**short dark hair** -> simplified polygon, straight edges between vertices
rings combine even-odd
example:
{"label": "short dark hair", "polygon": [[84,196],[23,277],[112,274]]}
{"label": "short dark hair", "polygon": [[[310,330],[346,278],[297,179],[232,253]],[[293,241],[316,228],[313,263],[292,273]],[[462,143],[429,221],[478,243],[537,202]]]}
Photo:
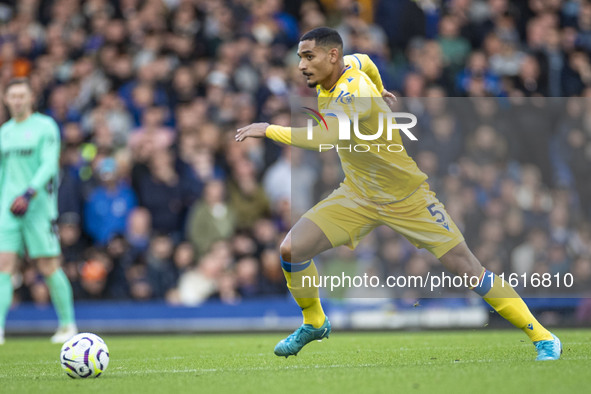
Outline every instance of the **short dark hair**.
{"label": "short dark hair", "polygon": [[11,87],[15,85],[25,84],[32,91],[32,87],[28,78],[24,77],[16,77],[18,78],[13,78],[9,80],[4,89],[4,93],[6,93],[9,89]]}
{"label": "short dark hair", "polygon": [[339,33],[334,29],[327,27],[320,27],[309,31],[303,35],[299,41],[314,40],[317,46],[330,47],[339,47],[342,51],[343,45],[343,41]]}

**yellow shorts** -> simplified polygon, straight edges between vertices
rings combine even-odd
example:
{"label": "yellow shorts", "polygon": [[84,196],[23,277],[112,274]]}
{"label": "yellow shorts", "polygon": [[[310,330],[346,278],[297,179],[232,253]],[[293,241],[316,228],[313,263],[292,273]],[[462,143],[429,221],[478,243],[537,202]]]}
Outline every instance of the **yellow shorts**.
{"label": "yellow shorts", "polygon": [[446,211],[443,205],[436,197],[425,182],[412,194],[402,201],[386,204],[375,204],[354,194],[349,187],[343,184],[326,198],[317,204],[302,216],[317,224],[334,247],[344,245],[355,248],[362,238],[379,225],[386,225],[405,237],[416,247],[426,249],[438,258],[463,241],[464,237]]}

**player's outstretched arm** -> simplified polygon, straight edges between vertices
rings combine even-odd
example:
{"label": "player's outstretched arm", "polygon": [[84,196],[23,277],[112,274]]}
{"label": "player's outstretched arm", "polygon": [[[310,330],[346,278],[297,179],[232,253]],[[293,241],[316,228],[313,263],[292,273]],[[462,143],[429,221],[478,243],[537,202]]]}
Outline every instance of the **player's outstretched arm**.
{"label": "player's outstretched arm", "polygon": [[238,129],[235,138],[237,142],[241,142],[248,138],[262,138],[266,137],[266,130],[269,125],[268,123],[254,123],[247,126]]}
{"label": "player's outstretched arm", "polygon": [[308,128],[304,127],[287,127],[275,125],[270,125],[267,123],[254,123],[238,129],[235,137],[236,141],[241,142],[248,138],[261,138],[266,137],[277,142],[302,148],[312,150],[317,150],[321,144],[335,144],[338,139],[338,121],[333,117],[326,117],[326,122],[329,130],[318,125],[312,128],[311,139]]}

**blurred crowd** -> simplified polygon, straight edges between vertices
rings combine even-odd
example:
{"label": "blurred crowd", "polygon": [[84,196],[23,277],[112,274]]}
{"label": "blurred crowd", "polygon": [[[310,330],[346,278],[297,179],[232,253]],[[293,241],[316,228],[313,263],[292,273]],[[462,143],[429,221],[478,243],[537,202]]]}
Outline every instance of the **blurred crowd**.
{"label": "blurred crowd", "polygon": [[[233,302],[252,297],[286,294],[278,257],[278,245],[294,218],[339,184],[342,174],[334,154],[314,156],[264,140],[233,141],[236,128],[257,121],[289,125],[289,97],[313,95],[298,71],[295,50],[300,34],[324,24],[338,29],[344,39],[345,53],[366,53],[375,61],[386,87],[401,97],[400,106],[425,117],[418,143],[406,147],[417,161],[480,259],[493,270],[576,272],[581,291],[591,288],[591,187],[591,125],[586,98],[591,97],[591,2],[584,0],[416,0],[86,0],[19,0],[15,6],[0,5],[0,86],[16,75],[29,77],[37,99],[37,110],[52,116],[60,125],[62,142],[59,225],[67,273],[74,285],[76,299],[164,299],[173,304],[196,305],[210,298]],[[354,254],[360,268],[388,272],[425,269],[434,262],[391,232],[379,229]],[[17,297],[21,300],[47,301],[47,292],[35,269],[24,263]],[[472,111],[461,123],[445,109],[447,97],[461,97],[455,111]],[[555,104],[518,101],[531,97],[578,97]],[[495,100],[470,99],[475,97],[505,98],[510,104],[502,109]],[[323,260],[339,259],[348,251],[335,251]],[[520,106],[531,106],[532,112],[520,111]],[[0,119],[8,118],[2,107]]]}

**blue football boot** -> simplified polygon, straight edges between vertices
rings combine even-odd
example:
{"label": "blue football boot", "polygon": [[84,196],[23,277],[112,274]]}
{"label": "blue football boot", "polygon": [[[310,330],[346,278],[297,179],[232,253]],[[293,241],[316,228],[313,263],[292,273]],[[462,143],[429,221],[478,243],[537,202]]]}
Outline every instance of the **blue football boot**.
{"label": "blue football boot", "polygon": [[558,360],[562,353],[562,345],[560,340],[552,333],[553,340],[547,340],[537,341],[533,343],[535,347],[538,354],[536,361],[553,360]]}
{"label": "blue football boot", "polygon": [[331,325],[327,317],[324,323],[320,328],[315,328],[309,324],[302,324],[299,328],[286,338],[280,341],[275,347],[274,352],[277,356],[285,356],[286,358],[291,355],[296,355],[305,345],[314,340],[321,340],[324,338],[328,338],[331,331]]}

